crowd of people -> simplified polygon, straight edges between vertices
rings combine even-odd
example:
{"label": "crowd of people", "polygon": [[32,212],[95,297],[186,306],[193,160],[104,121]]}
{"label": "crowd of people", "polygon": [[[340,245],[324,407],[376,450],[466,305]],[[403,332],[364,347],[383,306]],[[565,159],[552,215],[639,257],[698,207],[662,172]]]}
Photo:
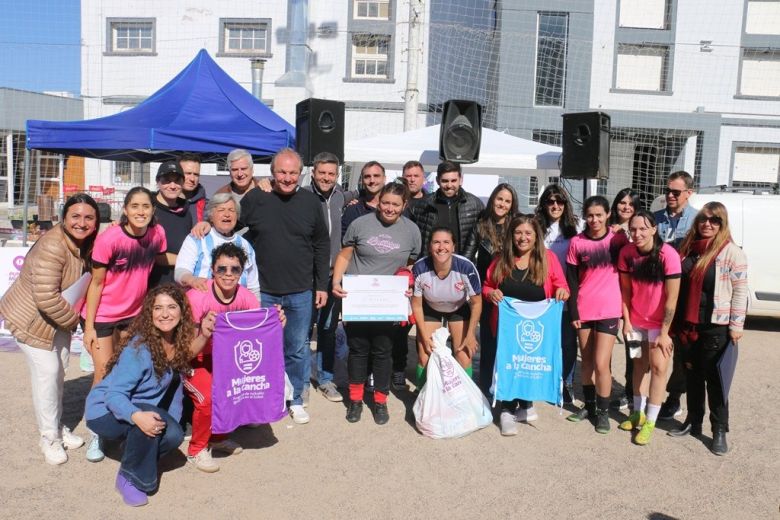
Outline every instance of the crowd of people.
{"label": "crowd of people", "polygon": [[[669,175],[665,209],[653,214],[643,209],[636,191],[621,190],[612,204],[600,195],[584,200],[581,217],[575,215],[573,199],[560,184],[546,187],[533,214],[520,214],[516,189],[506,183],[496,186],[486,204],[463,189],[461,165],[445,160],[437,168],[437,190],[424,192],[424,166],[415,160],[405,163],[400,181],[386,182],[384,166],[374,161],[363,165],[360,190],[346,192],[337,183],[339,161],[333,153],[321,153],[314,158],[310,186],[300,188],[303,161],[293,149],[282,149],[271,159],[271,180],[254,178],[251,154],[236,149],[227,156],[231,180],[208,200],[199,182],[200,158],[189,153],[159,166],[156,193],[139,186],[127,192],[120,220],[99,233],[97,203],[83,193],[66,200],[61,222],[36,242],[27,256],[20,276],[0,302],[0,312],[28,360],[41,449],[47,463],[61,464],[86,441],[62,425],[62,393],[72,331],[80,324],[95,367],[93,387],[86,399],[87,460],[103,460],[103,440],[125,440],[116,486],[127,505],[142,505],[157,485],[157,460],[188,438],[187,459],[205,473],[219,470],[210,450],[237,455],[243,448],[228,436],[211,434],[211,352],[215,313],[277,306],[283,327],[284,366],[293,390],[288,410],[294,423],[307,424],[311,383],[328,402],[347,400],[346,421],[361,421],[366,393],[373,393],[371,415],[378,426],[391,420],[386,401],[392,390],[406,389],[409,322],[346,322],[348,386],[343,393],[333,381],[345,275],[408,275],[411,322],[416,322],[417,361],[414,384],[423,386],[433,331],[443,323],[449,328],[455,357],[470,377],[474,358],[479,353],[478,387],[490,398],[497,347],[498,303],[508,297],[534,302],[552,298],[566,302],[561,324],[562,400],[571,405],[575,399],[574,374],[579,347],[582,406],[566,418],[573,423],[591,421],[598,433],[610,432],[609,406],[632,409],[618,428],[635,432],[631,439],[640,446],[649,443],[657,421],[677,416],[681,394],[688,391],[688,418],[668,435],[701,435],[707,398],[713,437],[710,451],[719,455],[727,453],[728,408],[717,363],[730,343],[741,339],[747,304],[746,257],[731,239],[725,206],[713,201],[697,212],[687,204],[694,182],[686,171]],[[539,420],[533,402],[517,399],[496,402],[499,431],[505,437],[518,434],[518,424]],[[640,339],[641,355],[626,348],[626,395],[611,403],[613,347],[619,335]],[[77,309],[62,294],[88,276],[84,307]],[[312,373],[309,347],[315,329],[317,344],[316,373]]]}

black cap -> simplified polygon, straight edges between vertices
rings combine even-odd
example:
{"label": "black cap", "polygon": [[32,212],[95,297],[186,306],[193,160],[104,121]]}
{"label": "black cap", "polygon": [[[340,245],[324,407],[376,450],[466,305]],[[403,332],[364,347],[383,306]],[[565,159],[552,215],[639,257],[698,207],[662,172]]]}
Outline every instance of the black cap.
{"label": "black cap", "polygon": [[162,177],[170,175],[175,175],[179,177],[184,177],[184,173],[178,161],[166,161],[161,164],[158,169],[156,176],[156,181],[159,181]]}

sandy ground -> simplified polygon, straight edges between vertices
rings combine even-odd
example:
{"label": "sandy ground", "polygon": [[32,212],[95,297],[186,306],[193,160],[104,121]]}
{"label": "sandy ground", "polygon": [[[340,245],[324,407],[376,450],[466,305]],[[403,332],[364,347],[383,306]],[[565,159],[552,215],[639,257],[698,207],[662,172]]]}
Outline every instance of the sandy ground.
{"label": "sandy ground", "polygon": [[[271,426],[240,430],[233,435],[246,447],[242,454],[219,460],[222,467],[217,474],[205,474],[188,465],[180,452],[166,458],[160,488],[146,507],[135,510],[125,506],[112,487],[118,466],[115,450],[100,464],[86,462],[83,448],[72,452],[68,463],[55,468],[44,463],[38,447],[26,364],[21,352],[0,353],[0,397],[3,403],[0,444],[0,518],[217,518],[513,518],[537,516],[543,518],[708,518],[780,518],[780,443],[774,435],[776,415],[772,410],[780,371],[779,320],[752,321],[743,341],[737,374],[732,392],[730,454],[719,458],[708,452],[709,429],[705,422],[705,438],[672,439],[663,433],[678,422],[661,423],[649,447],[632,446],[629,434],[616,429],[606,436],[596,434],[590,424],[569,424],[554,406],[537,404],[540,420],[532,426],[520,424],[520,435],[503,439],[495,425],[458,440],[430,440],[415,432],[411,411],[414,395],[408,391],[395,393],[389,402],[391,422],[383,427],[375,425],[367,409],[360,424],[346,423],[344,404],[327,402],[319,393],[311,396],[311,424],[299,426],[287,418]],[[84,435],[83,403],[92,376],[81,373],[74,355],[67,378],[64,422]],[[616,345],[614,358],[615,394],[623,380],[623,345]]]}

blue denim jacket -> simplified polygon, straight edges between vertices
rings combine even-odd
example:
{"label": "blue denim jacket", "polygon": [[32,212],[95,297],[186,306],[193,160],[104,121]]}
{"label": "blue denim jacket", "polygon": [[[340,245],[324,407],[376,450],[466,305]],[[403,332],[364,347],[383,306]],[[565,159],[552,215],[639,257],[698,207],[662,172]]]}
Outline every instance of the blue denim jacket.
{"label": "blue denim jacket", "polygon": [[691,228],[698,210],[686,203],[678,222],[676,228],[672,229],[671,219],[666,209],[656,211],[654,215],[657,225],[657,232],[663,241],[669,243],[676,249],[678,249],[682,241],[687,233]]}
{"label": "blue denim jacket", "polygon": [[[158,378],[154,370],[151,354],[145,344],[135,345],[136,339],[132,339],[128,346],[124,348],[111,372],[88,393],[85,406],[85,420],[96,419],[110,412],[118,419],[132,424],[131,415],[138,410],[137,403],[146,403],[156,406],[164,396],[173,378],[173,373],[169,368]],[[167,411],[177,420],[181,417],[182,404],[181,385],[180,384]]]}

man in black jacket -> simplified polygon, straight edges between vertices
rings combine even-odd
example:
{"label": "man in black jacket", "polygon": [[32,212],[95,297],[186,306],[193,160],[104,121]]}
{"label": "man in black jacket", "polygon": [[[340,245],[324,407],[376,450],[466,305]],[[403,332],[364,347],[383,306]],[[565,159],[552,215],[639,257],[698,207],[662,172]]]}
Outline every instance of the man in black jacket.
{"label": "man in black jacket", "polygon": [[247,191],[241,202],[242,221],[249,228],[246,237],[255,247],[261,290],[261,303],[264,308],[279,303],[285,311],[287,322],[284,333],[285,368],[293,387],[293,399],[289,407],[294,422],[301,424],[309,422],[309,414],[304,410],[302,397],[306,372],[305,365],[310,360],[308,339],[313,307],[323,308],[328,300],[327,290],[329,274],[330,244],[328,230],[319,198],[311,191],[299,188],[298,183],[302,169],[301,157],[293,150],[288,148],[279,151],[271,160],[271,170],[274,180],[272,192],[255,189]]}
{"label": "man in black jacket", "polygon": [[462,190],[462,174],[460,165],[450,161],[444,161],[437,167],[437,182],[439,189],[422,199],[417,199],[414,204],[410,204],[410,217],[419,227],[422,238],[422,246],[421,257],[427,255],[432,231],[435,227],[446,226],[453,230],[457,246],[456,253],[474,261],[477,245],[476,225],[478,218],[484,207],[482,201],[474,195]]}

